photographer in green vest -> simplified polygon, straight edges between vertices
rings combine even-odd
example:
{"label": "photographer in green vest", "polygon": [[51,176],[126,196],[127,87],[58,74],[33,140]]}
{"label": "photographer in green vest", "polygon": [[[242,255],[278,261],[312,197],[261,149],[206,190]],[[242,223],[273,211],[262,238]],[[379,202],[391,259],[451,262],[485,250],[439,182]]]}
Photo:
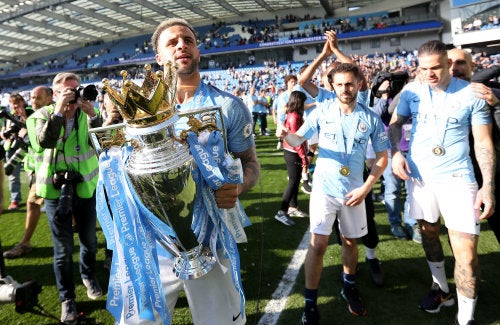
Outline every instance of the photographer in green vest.
{"label": "photographer in green vest", "polygon": [[75,285],[73,279],[73,262],[72,257],[74,246],[72,218],[76,220],[79,238],[80,254],[79,268],[83,283],[87,289],[87,294],[90,299],[96,299],[102,295],[102,290],[95,276],[96,253],[97,249],[95,192],[98,176],[98,162],[96,154],[89,141],[88,130],[102,125],[101,119],[93,104],[97,96],[97,91],[94,85],[80,87],[80,77],[72,73],[60,73],[54,77],[52,88],[54,92],[55,104],[38,109],[26,122],[30,143],[35,152],[36,194],[44,198],[46,210],[54,246],[54,269],[59,298],[62,303],[61,322],[65,324],[76,324],[78,316],[75,300]]}

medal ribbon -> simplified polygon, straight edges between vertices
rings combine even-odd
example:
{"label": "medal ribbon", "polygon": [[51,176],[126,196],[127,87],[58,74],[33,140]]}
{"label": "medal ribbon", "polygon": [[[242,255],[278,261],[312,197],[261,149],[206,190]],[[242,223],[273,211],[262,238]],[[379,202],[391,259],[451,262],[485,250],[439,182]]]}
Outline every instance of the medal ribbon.
{"label": "medal ribbon", "polygon": [[[428,85],[427,90],[427,97],[430,103],[429,107],[433,109],[431,114],[434,118],[435,129],[434,134],[434,138],[435,144],[439,146],[444,149],[444,138],[446,131],[449,115],[450,117],[450,112],[446,102],[448,92],[444,91],[444,99],[440,102],[433,100],[432,91]],[[443,97],[439,96],[440,100]],[[450,82],[449,87],[452,86]],[[437,112],[442,113],[441,115]]]}
{"label": "medal ribbon", "polygon": [[[153,214],[144,213],[144,208],[137,205],[138,199],[136,193],[132,191],[126,179],[124,164],[128,153],[124,149],[124,158],[120,149],[115,147],[102,152],[99,158],[99,177],[97,193],[97,201],[98,217],[106,237],[109,241],[108,246],[114,250],[112,267],[109,284],[107,308],[117,320],[123,318],[125,322],[140,319],[155,320],[155,311],[160,317],[162,322],[168,324],[170,320],[166,301],[159,275],[159,269],[155,242],[156,238],[153,228],[157,226],[152,218],[157,219]],[[165,224],[161,230],[176,235]]]}
{"label": "medal ribbon", "polygon": [[[201,161],[192,174],[197,186],[197,197],[195,203],[196,208],[192,228],[197,236],[199,241],[209,245],[223,271],[227,272],[227,268],[222,265],[217,254],[217,249],[220,244],[226,257],[229,261],[233,284],[240,296],[240,312],[244,315],[245,298],[241,283],[240,264],[239,255],[235,238],[242,236],[240,231],[236,237],[228,228],[226,209],[221,209],[217,207],[214,190],[216,190],[226,183],[243,183],[241,163],[239,163],[240,169],[238,170],[238,163],[234,164],[230,155],[225,153],[223,138],[219,131],[202,132],[198,137],[194,132],[188,132],[188,140],[190,151],[196,162]],[[249,222],[248,218],[240,203],[229,212],[240,225]],[[208,215],[211,222],[207,225],[202,221],[202,217]],[[210,232],[210,237],[201,236],[200,229]],[[214,181],[214,175],[221,175],[220,184]],[[207,162],[215,164],[210,166]],[[218,187],[212,187],[214,183]]]}
{"label": "medal ribbon", "polygon": [[342,123],[344,119],[342,115],[340,107],[337,102],[338,116],[338,122],[337,126],[339,135],[339,139],[338,146],[339,152],[341,152],[342,160],[341,164],[344,166],[349,167],[348,163],[350,155],[352,151],[354,140],[355,135],[359,121],[359,113],[356,109],[357,105],[356,106],[352,113],[353,115],[353,119],[357,123],[349,128],[349,132],[347,136],[347,142],[344,141],[344,131]]}

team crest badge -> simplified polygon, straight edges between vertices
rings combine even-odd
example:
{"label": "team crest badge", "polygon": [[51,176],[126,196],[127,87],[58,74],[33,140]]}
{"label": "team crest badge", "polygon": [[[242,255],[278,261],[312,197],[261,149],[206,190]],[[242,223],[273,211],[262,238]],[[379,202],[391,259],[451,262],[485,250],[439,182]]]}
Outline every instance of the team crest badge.
{"label": "team crest badge", "polygon": [[359,131],[364,133],[366,132],[368,128],[366,124],[364,122],[360,122],[358,125],[358,129]]}
{"label": "team crest badge", "polygon": [[247,137],[251,136],[252,132],[252,128],[253,124],[252,123],[248,123],[244,128],[243,130],[243,134],[245,138],[249,138]]}

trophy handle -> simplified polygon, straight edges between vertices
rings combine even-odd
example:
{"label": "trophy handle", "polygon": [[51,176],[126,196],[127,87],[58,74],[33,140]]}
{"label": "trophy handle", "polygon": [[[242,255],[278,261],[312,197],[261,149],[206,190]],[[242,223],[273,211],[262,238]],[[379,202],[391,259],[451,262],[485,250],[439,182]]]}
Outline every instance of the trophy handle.
{"label": "trophy handle", "polygon": [[[208,123],[220,123],[220,125],[217,125],[217,129],[222,133],[224,144],[224,152],[228,153],[227,135],[221,106],[209,106],[211,107],[200,108],[184,111],[182,112],[178,111],[179,117],[194,117],[202,120],[202,128],[205,124],[204,117],[208,117],[213,116],[215,119],[215,121],[208,121]],[[217,115],[217,118],[214,116]]]}
{"label": "trophy handle", "polygon": [[[113,146],[121,147],[124,144],[130,142],[130,139],[126,139],[126,123],[121,123],[89,129],[89,133],[92,144],[98,156],[99,156],[101,152]],[[181,112],[177,112],[179,117],[184,117],[188,118],[192,117],[203,120],[207,116],[210,120],[210,116],[214,117],[215,121],[201,121],[201,124],[197,127],[208,127],[212,124],[222,133],[224,145],[224,152],[228,153],[227,135],[221,106],[210,106],[212,107],[200,108]]]}
{"label": "trophy handle", "polygon": [[89,135],[93,146],[98,156],[99,156],[101,152],[113,146],[117,146],[121,147],[125,143],[130,142],[126,139],[124,130],[125,130],[126,123],[120,123],[111,125],[89,129]]}

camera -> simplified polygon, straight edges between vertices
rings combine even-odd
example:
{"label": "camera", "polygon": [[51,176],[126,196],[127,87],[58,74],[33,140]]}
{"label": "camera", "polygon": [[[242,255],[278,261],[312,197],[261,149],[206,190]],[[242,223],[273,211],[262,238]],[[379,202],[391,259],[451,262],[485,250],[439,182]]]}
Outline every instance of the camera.
{"label": "camera", "polygon": [[16,167],[24,158],[28,150],[29,144],[29,140],[27,136],[23,139],[17,136],[16,136],[11,145],[11,150],[15,150],[14,154],[7,160],[5,166],[4,165],[5,174],[8,176],[12,174]]}
{"label": "camera", "polygon": [[38,296],[41,292],[42,288],[41,284],[40,284],[34,280],[31,280],[19,285],[18,285],[15,291],[15,311],[18,313],[23,314],[27,312],[34,312],[34,308],[38,305]]}
{"label": "camera", "polygon": [[372,93],[370,104],[370,106],[373,106],[373,96],[379,98],[384,94],[379,90],[380,85],[386,80],[389,80],[390,84],[389,88],[384,92],[389,94],[388,98],[394,98],[402,89],[409,79],[409,74],[405,71],[399,71],[391,73],[386,71],[381,71],[375,76],[373,80]]}
{"label": "camera", "polygon": [[[27,152],[29,145],[29,139],[27,135],[23,138],[19,138],[18,134],[21,129],[26,127],[25,124],[15,118],[9,113],[4,109],[0,109],[0,117],[5,118],[12,122],[9,128],[5,130],[2,134],[3,137],[11,140],[10,150],[15,150],[14,154],[8,159],[4,167],[6,175],[11,175],[14,170],[18,164],[22,161]],[[2,157],[7,153],[3,153],[0,158],[4,158]]]}
{"label": "camera", "polygon": [[61,191],[57,207],[56,208],[56,217],[58,216],[64,218],[70,215],[70,213],[72,210],[72,201],[74,189],[74,185],[75,185],[83,181],[83,177],[78,172],[71,170],[66,170],[68,171],[58,172],[53,175],[53,184],[55,188]]}
{"label": "camera", "polygon": [[81,98],[88,101],[95,101],[98,95],[97,87],[91,84],[84,87],[83,86],[79,86],[78,88],[71,90],[75,93],[75,97],[74,100],[73,100],[68,103],[72,104],[76,103],[78,98]]}
{"label": "camera", "polygon": [[12,122],[9,128],[4,131],[3,130],[2,136],[5,138],[10,138],[13,136],[17,135],[18,132],[23,128],[25,128],[25,124],[18,120],[12,115],[4,108],[0,109],[0,117],[10,120]]}
{"label": "camera", "polygon": [[7,138],[11,138],[14,134],[15,137],[20,130],[20,129],[17,125],[13,124],[12,124],[10,128],[7,129],[2,132],[2,136],[7,139]]}

